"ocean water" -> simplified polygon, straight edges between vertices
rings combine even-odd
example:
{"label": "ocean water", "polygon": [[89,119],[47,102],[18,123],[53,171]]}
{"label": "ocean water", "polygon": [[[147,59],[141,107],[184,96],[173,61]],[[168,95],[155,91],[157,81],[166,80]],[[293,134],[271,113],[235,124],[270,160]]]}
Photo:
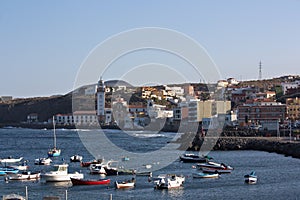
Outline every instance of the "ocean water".
{"label": "ocean water", "polygon": [[[99,179],[99,175],[90,175],[87,168],[83,168],[77,163],[69,163],[69,157],[78,153],[83,156],[85,161],[92,160],[95,156],[95,144],[100,157],[109,160],[119,158],[119,167],[134,166],[138,169],[147,171],[144,164],[152,164],[153,176],[165,173],[174,173],[186,176],[186,180],[183,188],[168,190],[155,190],[153,184],[149,182],[147,176],[136,176],[136,188],[124,190],[116,190],[113,183],[117,180],[131,179],[132,175],[109,176],[111,184],[107,186],[72,186],[70,182],[58,183],[47,183],[42,179],[35,181],[5,181],[4,177],[0,177],[0,197],[5,194],[16,193],[25,196],[25,187],[27,186],[30,200],[37,200],[47,196],[57,196],[64,200],[67,194],[68,199],[109,199],[111,194],[113,199],[219,199],[300,199],[300,159],[292,158],[277,154],[258,151],[213,151],[208,154],[216,161],[226,163],[234,167],[233,173],[223,174],[217,179],[192,179],[192,173],[197,171],[191,163],[184,163],[174,160],[173,153],[176,157],[185,152],[172,149],[159,151],[178,135],[174,133],[162,133],[135,131],[124,133],[118,130],[105,130],[105,137],[109,140],[99,143],[96,137],[99,131],[95,130],[91,131],[87,130],[81,131],[80,136],[76,130],[63,130],[57,130],[57,146],[62,149],[62,155],[54,159],[54,163],[68,162],[70,171],[80,171],[85,174],[85,178]],[[52,166],[34,166],[34,159],[47,156],[47,151],[53,144],[53,130],[14,129],[0,129],[0,158],[5,158],[9,156],[18,157],[22,156],[29,161],[30,170],[46,172],[50,170]],[[254,169],[258,177],[258,183],[254,185],[248,185],[244,183],[244,175],[249,173]],[[90,143],[84,143],[85,137],[92,138]],[[122,156],[129,156],[129,161],[122,161]],[[135,160],[134,155],[138,154],[143,160]],[[111,146],[122,148],[121,153]],[[163,163],[164,160],[168,160],[168,164]],[[153,153],[150,158],[148,151]]]}

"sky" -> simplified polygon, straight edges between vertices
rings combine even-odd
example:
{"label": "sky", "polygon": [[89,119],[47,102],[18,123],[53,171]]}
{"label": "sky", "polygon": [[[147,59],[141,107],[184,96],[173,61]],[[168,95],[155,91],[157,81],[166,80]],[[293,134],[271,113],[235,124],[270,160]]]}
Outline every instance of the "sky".
{"label": "sky", "polygon": [[[249,1],[231,0],[189,0],[185,1],[165,0],[140,1],[136,0],[118,1],[98,1],[60,0],[48,1],[28,0],[24,1],[12,0],[0,0],[0,96],[10,95],[14,97],[24,97],[47,96],[65,94],[73,90],[82,69],[99,46],[110,38],[118,39],[116,36],[128,31],[148,27],[155,27],[176,32],[189,38],[201,46],[214,65],[221,79],[233,77],[239,80],[248,80],[259,79],[259,62],[262,61],[262,78],[270,78],[293,74],[299,74],[300,58],[299,54],[300,50],[300,0],[253,0]],[[121,55],[111,63],[109,68],[102,74],[95,73],[95,78],[88,79],[81,84],[92,83],[101,77],[106,80],[128,77],[132,80],[138,75],[130,72],[135,71],[142,77],[149,78],[135,84],[163,83],[174,80],[187,81],[191,82],[209,80],[210,77],[195,76],[195,72],[189,71],[191,63],[172,53],[155,50],[142,49],[138,51],[133,51],[126,55]],[[106,58],[106,54],[103,50],[101,55],[95,55],[99,60],[93,62],[95,68],[102,68],[100,58]],[[116,46],[107,47],[107,52],[114,52]],[[179,41],[177,46],[185,48]],[[148,77],[159,77],[159,81]],[[177,41],[170,42],[176,47]],[[206,63],[201,69],[207,68]],[[156,71],[156,75],[149,72]]]}

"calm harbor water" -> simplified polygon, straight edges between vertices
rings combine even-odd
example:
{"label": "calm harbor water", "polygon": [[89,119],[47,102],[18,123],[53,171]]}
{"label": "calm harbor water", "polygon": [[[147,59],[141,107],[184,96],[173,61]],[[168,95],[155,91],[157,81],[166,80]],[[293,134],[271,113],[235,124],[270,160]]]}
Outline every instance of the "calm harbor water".
{"label": "calm harbor water", "polygon": [[[67,189],[68,199],[109,199],[111,193],[114,199],[236,199],[296,199],[300,198],[300,159],[296,159],[277,154],[257,151],[214,151],[209,154],[217,161],[226,163],[234,167],[234,171],[230,174],[222,174],[220,178],[216,179],[193,179],[191,176],[196,170],[191,167],[194,164],[175,161],[163,168],[153,172],[154,175],[165,173],[171,173],[182,174],[187,177],[183,188],[170,190],[154,190],[152,183],[148,183],[148,177],[142,176],[136,176],[136,186],[134,189],[122,190],[115,190],[113,183],[116,180],[122,180],[129,179],[133,176],[110,176],[112,183],[108,186],[74,186],[70,183],[45,183],[43,179],[36,181],[15,181],[5,182],[4,177],[0,177],[0,196],[12,193],[17,193],[21,195],[25,195],[25,186],[28,186],[29,199],[36,200],[41,199],[46,196],[58,196],[62,199],[65,199],[65,193]],[[34,166],[34,159],[41,157],[46,157],[47,151],[52,145],[53,139],[53,134],[52,130],[37,130],[12,128],[14,129],[0,129],[0,158],[4,158],[9,156],[18,157],[22,156],[24,159],[29,161],[30,170],[35,171],[49,171],[52,166]],[[115,144],[129,151],[136,152],[144,152],[157,150],[162,147],[175,136],[175,133],[154,133],[132,132],[129,134],[125,134],[120,131],[112,130],[105,130],[106,136]],[[81,141],[76,130],[57,130],[57,146],[62,149],[62,155],[54,159],[54,163],[61,163],[63,158],[69,163],[69,157],[76,154],[80,154],[84,157],[84,161],[88,161],[94,158],[85,147]],[[255,185],[250,185],[244,184],[243,176],[253,170],[255,170],[258,176],[258,183]],[[88,174],[88,169],[79,167],[79,163],[70,163],[69,171],[80,171],[85,174],[85,178],[100,178],[96,175],[92,175]],[[140,167],[147,163],[147,157],[145,157],[145,163],[139,163]],[[120,161],[119,166],[125,165],[127,163]],[[151,165],[158,165],[161,163],[154,163],[151,161]],[[98,131],[85,131],[90,134]],[[177,151],[176,154],[185,153],[182,151]],[[125,155],[118,155],[120,158]],[[106,159],[111,159],[102,155]],[[132,162],[131,158],[130,160],[126,162]]]}

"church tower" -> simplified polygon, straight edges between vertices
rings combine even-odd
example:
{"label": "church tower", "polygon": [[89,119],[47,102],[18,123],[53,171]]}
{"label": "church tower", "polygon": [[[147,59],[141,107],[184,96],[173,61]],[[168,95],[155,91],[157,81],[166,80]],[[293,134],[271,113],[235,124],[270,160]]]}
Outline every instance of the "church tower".
{"label": "church tower", "polygon": [[105,116],[105,87],[104,83],[102,79],[102,76],[98,82],[97,89],[97,94],[96,92],[97,98],[97,116],[98,116],[100,120],[104,118]]}

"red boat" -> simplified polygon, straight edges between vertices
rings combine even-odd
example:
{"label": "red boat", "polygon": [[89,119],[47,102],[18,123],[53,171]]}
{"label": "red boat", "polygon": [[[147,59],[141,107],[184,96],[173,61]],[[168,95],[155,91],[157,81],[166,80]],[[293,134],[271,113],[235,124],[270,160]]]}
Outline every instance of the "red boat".
{"label": "red boat", "polygon": [[91,180],[77,179],[71,178],[72,184],[75,185],[105,185],[110,184],[110,179],[105,179],[95,180]]}

